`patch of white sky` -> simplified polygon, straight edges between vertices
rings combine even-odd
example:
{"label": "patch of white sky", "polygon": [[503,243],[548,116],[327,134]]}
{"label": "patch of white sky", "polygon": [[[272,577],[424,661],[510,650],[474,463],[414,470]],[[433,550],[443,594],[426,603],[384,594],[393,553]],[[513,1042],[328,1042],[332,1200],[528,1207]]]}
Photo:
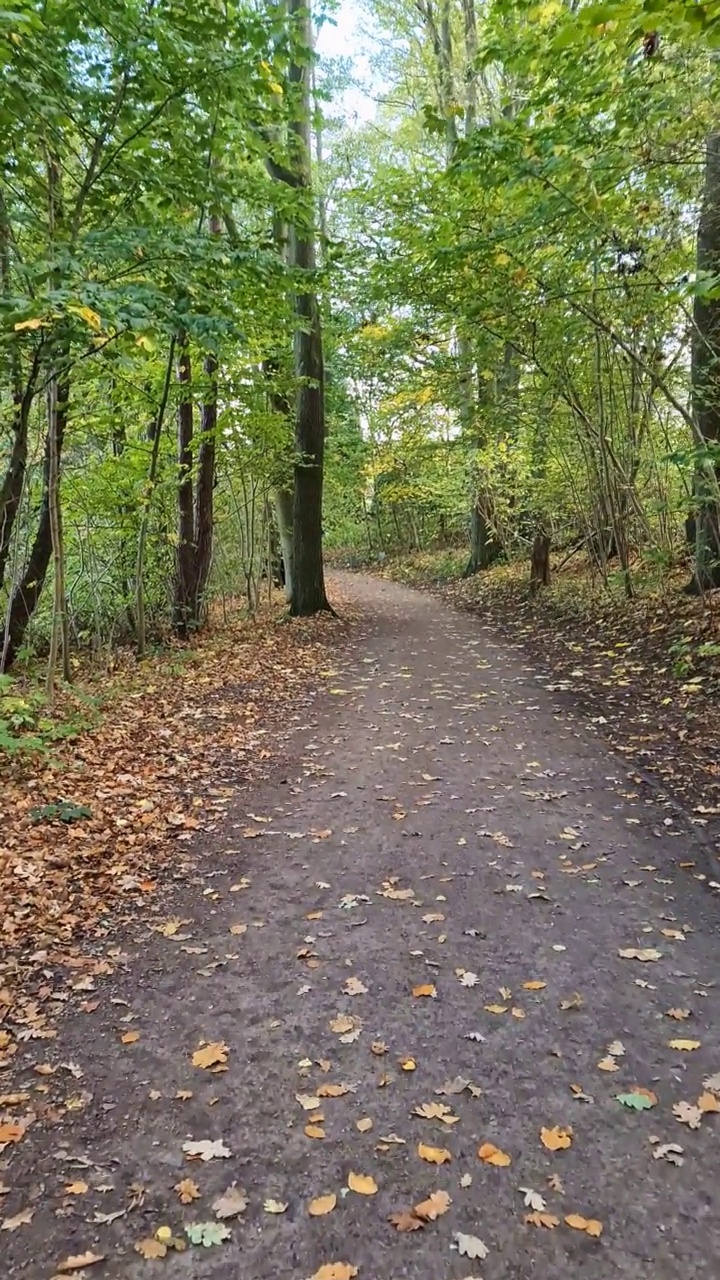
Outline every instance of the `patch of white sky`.
{"label": "patch of white sky", "polygon": [[317,38],[317,53],[323,58],[331,60],[341,59],[348,65],[352,82],[333,102],[342,104],[343,113],[347,123],[363,124],[375,116],[379,87],[372,65],[373,44],[377,49],[377,41],[371,34],[371,25],[369,17],[357,0],[339,0],[332,14],[321,22]]}

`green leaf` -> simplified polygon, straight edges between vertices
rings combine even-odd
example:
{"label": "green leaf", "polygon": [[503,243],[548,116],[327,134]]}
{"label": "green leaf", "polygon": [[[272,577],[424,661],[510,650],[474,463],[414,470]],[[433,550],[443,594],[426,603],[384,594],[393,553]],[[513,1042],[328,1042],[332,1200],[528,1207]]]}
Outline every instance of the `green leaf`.
{"label": "green leaf", "polygon": [[616,1100],[628,1108],[640,1111],[652,1108],[653,1104],[650,1098],[640,1093],[630,1092],[616,1095]]}
{"label": "green leaf", "polygon": [[217,1245],[229,1239],[231,1235],[229,1228],[221,1223],[210,1221],[186,1225],[185,1231],[192,1244],[207,1247]]}

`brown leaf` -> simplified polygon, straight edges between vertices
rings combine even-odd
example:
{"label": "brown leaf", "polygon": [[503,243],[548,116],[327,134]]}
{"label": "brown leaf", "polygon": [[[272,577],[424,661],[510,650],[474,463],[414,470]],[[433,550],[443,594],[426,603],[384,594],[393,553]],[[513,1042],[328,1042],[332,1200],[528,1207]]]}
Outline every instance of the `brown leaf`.
{"label": "brown leaf", "polygon": [[135,1250],[144,1258],[148,1260],[160,1259],[165,1257],[169,1248],[166,1243],[159,1241],[153,1237],[142,1239],[136,1242],[134,1246]]}
{"label": "brown leaf", "polygon": [[391,1214],[388,1220],[399,1232],[410,1232],[422,1229],[425,1225],[425,1220],[418,1217],[411,1211],[407,1210]]}
{"label": "brown leaf", "polygon": [[317,1096],[320,1098],[334,1098],[341,1097],[353,1091],[346,1084],[335,1084],[329,1083],[321,1085],[317,1090]]}
{"label": "brown leaf", "polygon": [[192,1203],[195,1199],[199,1198],[201,1194],[195,1182],[191,1179],[185,1178],[175,1184],[174,1189],[182,1204],[187,1204]]}
{"label": "brown leaf", "polygon": [[308,1204],[308,1212],[310,1216],[324,1216],[333,1211],[337,1203],[337,1197],[335,1193],[330,1193],[314,1199]]}
{"label": "brown leaf", "polygon": [[378,1189],[377,1184],[372,1176],[359,1174],[352,1172],[348,1175],[348,1187],[353,1191],[360,1195],[369,1196],[375,1195]]}
{"label": "brown leaf", "polygon": [[315,1139],[325,1139],[325,1130],[320,1125],[312,1124],[305,1125],[304,1133],[310,1138]]}
{"label": "brown leaf", "polygon": [[18,1143],[23,1137],[25,1132],[25,1128],[24,1124],[6,1123],[0,1125],[0,1144],[11,1143]]}
{"label": "brown leaf", "polygon": [[720,1113],[720,1101],[715,1095],[710,1092],[703,1092],[698,1099],[696,1104],[698,1108],[703,1114],[710,1113]]}
{"label": "brown leaf", "polygon": [[703,1112],[699,1107],[689,1104],[685,1101],[681,1101],[673,1105],[673,1113],[679,1122],[687,1125],[692,1129],[699,1129],[702,1120]]}
{"label": "brown leaf", "polygon": [[556,1126],[552,1128],[541,1128],[540,1133],[541,1142],[548,1150],[555,1151],[566,1149],[571,1146],[572,1138],[572,1128]]}
{"label": "brown leaf", "polygon": [[549,1175],[547,1180],[549,1188],[553,1191],[564,1195],[564,1186],[558,1174],[554,1173]]}
{"label": "brown leaf", "polygon": [[559,1225],[560,1220],[552,1214],[538,1211],[535,1211],[524,1216],[527,1224],[548,1229],[553,1229]]}
{"label": "brown leaf", "polygon": [[137,1043],[140,1039],[140,1032],[136,1030],[129,1030],[121,1035],[120,1039],[122,1043],[127,1045]]}
{"label": "brown leaf", "polygon": [[422,1143],[418,1143],[417,1152],[420,1158],[427,1162],[439,1165],[451,1162],[452,1156],[448,1150],[429,1146]]}
{"label": "brown leaf", "polygon": [[425,1200],[414,1206],[413,1213],[419,1218],[425,1221],[434,1221],[447,1212],[452,1202],[449,1194],[442,1189],[434,1192]]}
{"label": "brown leaf", "polygon": [[418,998],[426,997],[433,998],[437,998],[437,991],[435,985],[431,983],[426,984],[418,984],[412,988],[412,993],[413,997]]}
{"label": "brown leaf", "polygon": [[79,1180],[66,1184],[64,1189],[66,1194],[79,1195],[84,1194],[89,1190],[88,1183],[82,1180]]}
{"label": "brown leaf", "polygon": [[228,1049],[224,1042],[211,1042],[197,1049],[192,1055],[191,1060],[193,1065],[205,1069],[209,1069],[227,1063]]}
{"label": "brown leaf", "polygon": [[0,1224],[0,1231],[5,1231],[12,1232],[23,1225],[30,1224],[35,1212],[34,1208],[30,1207],[19,1212],[15,1215],[4,1219]]}
{"label": "brown leaf", "polygon": [[212,1202],[212,1209],[217,1219],[224,1220],[236,1217],[245,1212],[248,1204],[247,1194],[244,1190],[233,1183],[224,1193]]}
{"label": "brown leaf", "polygon": [[371,1052],[377,1056],[381,1056],[389,1052],[388,1047],[383,1041],[376,1041],[371,1044]]}
{"label": "brown leaf", "polygon": [[547,987],[547,983],[543,981],[533,980],[522,984],[523,989],[530,991],[538,991]]}
{"label": "brown leaf", "polygon": [[88,1251],[81,1255],[72,1255],[55,1265],[55,1269],[58,1274],[80,1270],[86,1267],[94,1265],[105,1260],[106,1255],[98,1254]]}
{"label": "brown leaf", "polygon": [[691,1015],[691,1010],[683,1008],[671,1008],[666,1012],[666,1016],[678,1020],[687,1020]]}
{"label": "brown leaf", "polygon": [[599,1061],[597,1064],[598,1069],[605,1072],[617,1072],[620,1068],[615,1058],[608,1056]]}
{"label": "brown leaf", "polygon": [[422,1118],[439,1120],[447,1125],[453,1125],[459,1122],[459,1117],[453,1114],[450,1107],[446,1104],[430,1102],[421,1104],[414,1108],[413,1114]]}

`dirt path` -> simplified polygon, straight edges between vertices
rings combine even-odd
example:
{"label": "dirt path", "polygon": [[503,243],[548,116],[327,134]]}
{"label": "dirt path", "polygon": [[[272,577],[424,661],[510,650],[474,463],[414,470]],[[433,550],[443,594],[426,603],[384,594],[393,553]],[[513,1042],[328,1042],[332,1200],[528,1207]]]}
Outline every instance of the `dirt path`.
{"label": "dirt path", "polygon": [[[718,902],[699,881],[705,858],[672,812],[635,792],[621,761],[607,754],[545,691],[524,662],[471,618],[445,613],[438,602],[388,583],[358,580],[351,587],[375,622],[312,721],[298,731],[296,762],[286,777],[257,795],[239,794],[227,826],[198,848],[196,877],[169,893],[163,934],[140,920],[123,940],[125,960],[111,981],[73,992],[57,1040],[27,1040],[12,1069],[12,1088],[59,1106],[76,1094],[80,1103],[53,1126],[51,1112],[0,1151],[3,1276],[52,1277],[67,1255],[100,1254],[84,1274],[126,1280],[165,1274],[202,1280],[346,1280],[357,1266],[359,1280],[531,1280],[670,1280],[716,1276],[720,1244],[717,1102],[706,1092],[701,1110],[679,1109],[698,1129],[674,1118],[674,1103],[696,1104],[706,1079],[720,1072]],[[212,1204],[234,1181],[247,1192],[247,1209],[227,1222],[229,1239],[148,1261],[133,1247],[166,1225],[179,1238],[186,1224],[216,1222]],[[555,1227],[528,1223],[521,1187],[541,1194]],[[228,1047],[219,1071],[192,1065],[191,1056],[205,1041]],[[230,1156],[188,1161],[184,1143],[221,1140]],[[387,1217],[422,1203],[436,1190],[449,1194],[400,1224],[417,1230],[399,1232]],[[552,1152],[542,1143],[540,1130],[572,1130],[571,1145]],[[332,1212],[312,1218],[307,1204],[326,1193],[338,1197]],[[183,1206],[173,1187],[185,1178],[195,1183],[201,1197]],[[0,1129],[29,1108],[1,1099]],[[439,1103],[451,1108],[444,1119],[415,1116],[414,1108]],[[418,1143],[452,1157],[439,1167],[419,1157]],[[476,1153],[491,1143],[512,1159],[489,1164]],[[600,1239],[579,1228],[583,1219],[603,1223]],[[6,1221],[32,1208],[32,1219],[10,1231]],[[659,959],[620,958],[628,948]]]}

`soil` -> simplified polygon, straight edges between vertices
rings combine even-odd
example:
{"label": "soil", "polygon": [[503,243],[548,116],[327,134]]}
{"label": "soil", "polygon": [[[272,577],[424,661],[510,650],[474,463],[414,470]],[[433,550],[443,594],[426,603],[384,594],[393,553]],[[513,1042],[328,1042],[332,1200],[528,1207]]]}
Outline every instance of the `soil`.
{"label": "soil", "polygon": [[[4,1276],[46,1279],[70,1256],[102,1255],[83,1269],[90,1280],[134,1280],[163,1274],[212,1280],[332,1280],[357,1273],[360,1280],[568,1280],[673,1280],[716,1276],[720,1244],[720,1186],[716,1177],[717,1115],[703,1081],[720,1073],[719,908],[708,882],[712,856],[672,799],[638,786],[625,760],[597,739],[564,692],[549,691],[536,666],[483,622],[389,581],[344,579],[365,619],[335,681],[303,715],[283,769],[251,791],[237,787],[225,817],[184,846],[188,870],[163,888],[164,918],[138,916],[112,943],[113,974],[80,977],[46,963],[45,984],[65,1001],[56,1039],[21,1029],[19,1050],[0,1077],[0,1138],[19,1123],[25,1134],[0,1146],[0,1221]],[[247,1209],[227,1223],[229,1239],[148,1261],[135,1247],[166,1226],[178,1240],[188,1224],[214,1222],[213,1201],[234,1182],[247,1193]],[[450,1194],[449,1210],[415,1231],[399,1232],[387,1216],[412,1208],[438,1189]],[[230,1156],[188,1161],[183,1143],[221,1139]],[[227,1047],[218,1071],[193,1065],[191,1057],[205,1041]],[[532,1225],[520,1187],[540,1194],[555,1225]],[[298,1099],[320,1096],[322,1138],[305,1135],[311,1116]],[[553,1152],[541,1141],[541,1128],[566,1130],[571,1145]],[[677,1120],[672,1108],[703,1096],[705,1111],[687,1112],[697,1129]],[[328,1216],[310,1217],[308,1203],[329,1192],[338,1202]],[[476,1154],[483,1143],[495,1144],[512,1162],[494,1166]],[[452,1108],[447,1119],[419,1117],[414,1108],[439,1101]],[[375,1195],[347,1189],[351,1173],[373,1177]],[[200,1197],[183,1206],[173,1187],[189,1177]],[[440,1166],[419,1158],[419,1143],[451,1154]],[[465,1235],[482,1239],[487,1256],[462,1256]],[[437,1093],[459,1075],[471,1084],[459,1093]],[[603,1225],[599,1239],[580,1227],[574,1215]],[[358,1020],[345,1043],[337,1016]],[[678,1165],[656,1151],[679,1143]],[[326,1085],[346,1085],[340,1096],[322,1096]],[[24,1210],[33,1210],[28,1223],[8,1226]]]}

